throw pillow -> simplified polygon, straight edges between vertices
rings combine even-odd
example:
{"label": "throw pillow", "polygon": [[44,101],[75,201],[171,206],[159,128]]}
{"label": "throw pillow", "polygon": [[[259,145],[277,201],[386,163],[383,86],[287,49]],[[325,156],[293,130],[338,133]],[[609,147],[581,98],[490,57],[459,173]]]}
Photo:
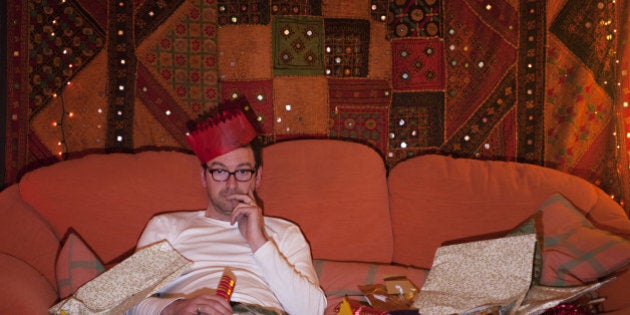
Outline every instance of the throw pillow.
{"label": "throw pillow", "polygon": [[56,261],[56,271],[58,291],[60,298],[64,299],[74,293],[77,289],[103,272],[105,268],[98,258],[86,244],[75,232],[71,231],[64,240]]}
{"label": "throw pillow", "polygon": [[614,234],[597,228],[568,200],[560,194],[554,194],[539,207],[534,215],[511,233],[511,235],[532,232],[536,232],[538,242],[534,260],[533,283],[548,286],[575,286],[593,283],[621,269],[630,262],[630,241]]}

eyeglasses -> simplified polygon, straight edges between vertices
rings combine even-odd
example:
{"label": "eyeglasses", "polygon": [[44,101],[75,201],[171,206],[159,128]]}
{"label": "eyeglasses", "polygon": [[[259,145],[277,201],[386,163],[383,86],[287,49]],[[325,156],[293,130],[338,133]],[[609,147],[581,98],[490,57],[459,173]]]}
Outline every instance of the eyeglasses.
{"label": "eyeglasses", "polygon": [[223,182],[227,181],[232,174],[237,181],[242,182],[246,182],[252,179],[254,173],[256,173],[256,170],[248,169],[241,169],[230,172],[224,169],[206,169],[211,175],[212,179],[218,182]]}

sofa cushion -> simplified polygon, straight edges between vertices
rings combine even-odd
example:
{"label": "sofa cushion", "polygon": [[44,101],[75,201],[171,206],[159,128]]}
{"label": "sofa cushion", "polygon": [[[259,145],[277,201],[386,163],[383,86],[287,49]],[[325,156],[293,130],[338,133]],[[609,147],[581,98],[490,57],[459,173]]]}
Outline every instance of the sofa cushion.
{"label": "sofa cushion", "polygon": [[630,241],[621,237],[595,227],[565,198],[559,194],[554,194],[540,206],[536,214],[516,230],[523,230],[522,227],[533,227],[533,232],[537,234],[540,241],[539,251],[540,259],[534,259],[534,270],[539,270],[540,274],[533,278],[533,283],[548,286],[573,286],[589,284],[609,275],[630,263]]}
{"label": "sofa cushion", "polygon": [[[471,239],[490,233],[497,232],[496,236],[502,235],[525,220],[553,193],[559,192],[568,198],[579,208],[589,210],[598,200],[598,196],[593,185],[575,176],[539,166],[509,162],[460,159],[437,155],[423,155],[399,163],[390,170],[389,183],[390,207],[394,232],[394,261],[403,264],[409,264],[420,267],[430,268],[436,248],[445,243]],[[608,210],[614,215],[624,214],[619,206]]]}
{"label": "sofa cushion", "polygon": [[3,303],[0,303],[0,314],[42,314],[57,300],[57,293],[53,286],[36,270],[25,262],[15,257],[6,254],[0,253],[0,286],[0,294]]}
{"label": "sofa cushion", "polygon": [[313,258],[320,259],[380,262],[390,262],[392,253],[392,231],[387,199],[386,172],[383,161],[379,154],[368,146],[355,143],[333,140],[318,140],[314,139],[280,142],[267,147],[263,150],[263,174],[262,184],[258,192],[264,204],[264,210],[267,215],[282,217],[297,223],[302,229],[311,246]]}
{"label": "sofa cushion", "polygon": [[349,297],[356,300],[365,300],[364,293],[359,289],[359,285],[381,284],[385,283],[384,279],[388,277],[397,276],[405,276],[419,289],[423,284],[429,270],[397,265],[369,263],[355,262],[345,262],[325,260],[314,260],[314,264],[321,286],[325,292],[328,303],[325,314],[327,315],[338,314],[335,310],[344,297]]}
{"label": "sofa cushion", "polygon": [[156,213],[169,211],[202,209],[207,206],[207,198],[201,182],[199,161],[194,155],[169,151],[148,151],[136,154],[96,154],[37,169],[26,174],[19,183],[20,192],[24,200],[40,212],[51,224],[59,239],[71,227],[80,234],[102,260],[107,263],[125,253],[132,251],[148,219]]}
{"label": "sofa cushion", "polygon": [[57,286],[60,298],[64,299],[74,293],[77,289],[103,272],[105,268],[101,262],[84,241],[75,233],[71,231],[64,240],[56,262]]}
{"label": "sofa cushion", "polygon": [[22,200],[19,192],[18,185],[15,184],[4,189],[0,194],[0,216],[2,219],[2,229],[0,229],[0,252],[8,254],[18,258],[26,262],[44,275],[51,285],[55,284],[54,262],[59,246],[59,240],[52,230],[49,224],[42,218],[40,214],[29,205]]}

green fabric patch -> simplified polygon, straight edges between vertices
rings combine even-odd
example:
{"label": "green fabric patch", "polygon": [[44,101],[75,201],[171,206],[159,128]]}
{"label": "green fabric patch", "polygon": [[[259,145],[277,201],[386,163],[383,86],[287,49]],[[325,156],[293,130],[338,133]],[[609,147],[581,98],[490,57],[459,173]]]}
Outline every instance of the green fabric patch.
{"label": "green fabric patch", "polygon": [[324,75],[323,41],[324,35],[324,26],[323,19],[319,18],[294,16],[278,16],[273,21],[273,31],[272,35],[273,49],[273,67],[274,75]]}

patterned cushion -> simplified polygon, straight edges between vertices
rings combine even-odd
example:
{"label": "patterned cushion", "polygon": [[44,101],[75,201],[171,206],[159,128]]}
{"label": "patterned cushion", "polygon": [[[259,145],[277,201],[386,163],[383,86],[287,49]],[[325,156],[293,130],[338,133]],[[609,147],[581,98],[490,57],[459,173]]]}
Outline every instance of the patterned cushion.
{"label": "patterned cushion", "polygon": [[94,278],[104,271],[104,266],[92,251],[79,236],[72,232],[70,232],[63,242],[62,247],[57,258],[56,265],[57,284],[60,298],[65,298],[74,293],[77,289],[90,280]]}
{"label": "patterned cushion", "polygon": [[534,262],[533,283],[549,286],[572,286],[589,284],[611,274],[627,265],[630,261],[630,241],[606,231],[595,228],[573,204],[560,194],[554,194],[540,206],[536,213],[528,220],[512,232],[512,234],[526,233],[535,231],[539,242],[535,256]]}

